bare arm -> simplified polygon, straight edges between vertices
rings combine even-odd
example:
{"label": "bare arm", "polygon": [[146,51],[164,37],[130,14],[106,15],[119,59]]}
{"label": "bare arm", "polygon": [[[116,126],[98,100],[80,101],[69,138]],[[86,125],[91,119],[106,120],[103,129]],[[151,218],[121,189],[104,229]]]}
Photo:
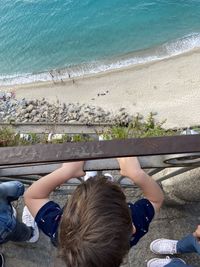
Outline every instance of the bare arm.
{"label": "bare arm", "polygon": [[160,187],[154,180],[154,179],[147,174],[142,170],[139,162],[137,158],[135,157],[127,157],[125,158],[119,158],[118,160],[120,167],[121,171],[121,175],[128,177],[137,185],[140,187],[143,192],[145,198],[146,198],[151,202],[154,207],[155,211],[159,210],[163,202],[164,198],[163,193]]}
{"label": "bare arm", "polygon": [[71,162],[67,163],[64,163],[61,168],[60,168],[49,174],[41,178],[37,181],[32,184],[25,193],[24,195],[25,203],[33,216],[34,217],[35,217],[40,208],[49,201],[49,196],[52,191],[58,186],[62,184],[71,178],[84,176],[83,168],[84,162]]}

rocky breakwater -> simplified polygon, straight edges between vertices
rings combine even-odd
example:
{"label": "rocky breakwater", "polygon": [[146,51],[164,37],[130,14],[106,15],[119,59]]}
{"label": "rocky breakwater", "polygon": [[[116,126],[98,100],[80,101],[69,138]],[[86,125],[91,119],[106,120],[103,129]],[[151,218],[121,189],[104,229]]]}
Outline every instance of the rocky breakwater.
{"label": "rocky breakwater", "polygon": [[17,99],[10,93],[4,93],[0,92],[0,122],[17,123],[81,123],[86,124],[103,123],[120,124],[125,125],[133,120],[133,116],[129,115],[125,108],[121,108],[114,114],[113,112],[104,110],[100,107],[93,106],[85,104],[73,103],[67,103],[61,104],[58,102],[53,104],[48,102],[46,99],[37,100]]}

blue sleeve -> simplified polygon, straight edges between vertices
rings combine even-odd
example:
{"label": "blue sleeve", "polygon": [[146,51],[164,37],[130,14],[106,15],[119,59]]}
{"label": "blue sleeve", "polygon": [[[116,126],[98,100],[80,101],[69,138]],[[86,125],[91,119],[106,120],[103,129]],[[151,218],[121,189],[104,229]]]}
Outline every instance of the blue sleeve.
{"label": "blue sleeve", "polygon": [[131,213],[132,221],[136,229],[136,232],[132,237],[130,242],[131,246],[136,245],[139,240],[148,232],[149,226],[155,214],[154,208],[150,201],[147,199],[143,199],[145,198],[142,199],[137,201],[133,204],[134,203],[128,203],[129,209],[130,207]]}
{"label": "blue sleeve", "polygon": [[49,201],[39,210],[35,218],[35,220],[38,226],[38,228],[42,230],[45,234],[51,238],[51,240],[55,238],[62,214],[63,212],[60,206],[56,203],[52,201]]}

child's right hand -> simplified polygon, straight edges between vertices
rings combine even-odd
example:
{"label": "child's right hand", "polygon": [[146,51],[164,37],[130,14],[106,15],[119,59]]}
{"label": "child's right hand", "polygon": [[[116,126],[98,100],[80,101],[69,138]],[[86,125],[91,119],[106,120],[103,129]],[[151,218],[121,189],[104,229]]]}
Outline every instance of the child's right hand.
{"label": "child's right hand", "polygon": [[152,204],[156,212],[157,211],[159,210],[162,204],[164,197],[163,193],[159,185],[155,182],[153,178],[151,177],[141,169],[141,167],[137,157],[127,157],[125,158],[118,158],[118,160],[120,167],[121,171],[120,172],[122,176],[125,176],[130,178],[136,185],[140,187],[143,193],[144,197],[148,199]]}
{"label": "child's right hand", "polygon": [[70,172],[71,177],[81,177],[85,175],[85,172],[83,171],[84,161],[78,161],[76,162],[70,162],[64,163],[62,164],[62,168],[65,172],[65,169],[68,173]]}
{"label": "child's right hand", "polygon": [[120,173],[123,177],[124,176],[134,179],[136,176],[137,178],[138,172],[142,171],[140,164],[137,158],[138,157],[126,157],[124,158],[119,158],[117,159],[120,167]]}

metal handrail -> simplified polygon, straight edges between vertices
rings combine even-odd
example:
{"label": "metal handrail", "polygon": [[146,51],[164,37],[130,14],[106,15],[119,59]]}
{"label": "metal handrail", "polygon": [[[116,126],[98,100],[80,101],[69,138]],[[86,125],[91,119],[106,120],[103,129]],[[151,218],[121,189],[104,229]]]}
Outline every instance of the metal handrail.
{"label": "metal handrail", "polygon": [[[46,145],[37,145],[22,147],[10,147],[0,148],[0,180],[20,178],[28,184],[37,179],[42,175],[49,173],[58,168],[62,162],[77,160],[86,160],[84,170],[89,171],[98,170],[96,171],[111,170],[119,170],[118,162],[114,157],[135,156],[139,156],[139,160],[142,168],[147,170],[150,175],[154,175],[157,174],[166,168],[181,167],[178,171],[176,170],[165,176],[157,180],[162,181],[184,172],[200,166],[200,135],[189,135],[185,136],[180,136],[160,137],[133,139],[122,140],[100,141],[60,144],[54,145],[50,144]],[[128,187],[130,185],[124,178],[120,178],[120,184]],[[71,180],[70,185],[77,185],[78,183]]]}

